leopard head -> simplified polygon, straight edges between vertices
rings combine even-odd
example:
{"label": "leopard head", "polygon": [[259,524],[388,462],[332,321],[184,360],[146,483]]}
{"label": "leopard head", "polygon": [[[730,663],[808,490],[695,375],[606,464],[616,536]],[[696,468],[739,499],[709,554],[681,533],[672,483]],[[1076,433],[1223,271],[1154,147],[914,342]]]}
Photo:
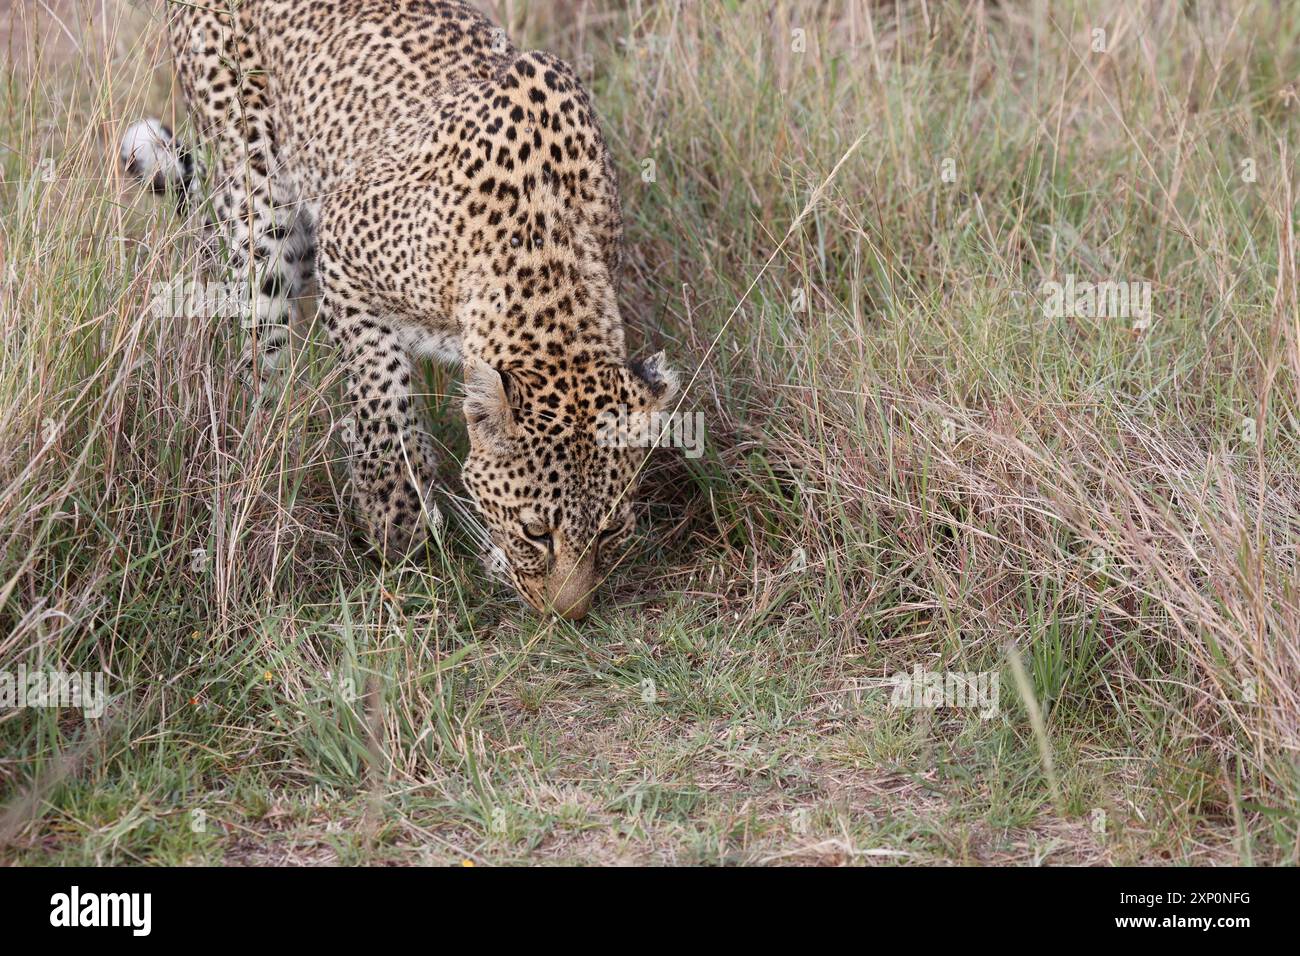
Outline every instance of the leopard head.
{"label": "leopard head", "polygon": [[609,359],[557,366],[553,375],[522,367],[499,369],[480,359],[466,360],[464,408],[471,448],[463,467],[463,481],[504,561],[505,572],[521,596],[532,608],[577,620],[588,614],[594,593],[635,530],[632,501],[645,458],[654,440],[643,431],[621,430],[611,423],[641,420],[665,408],[677,393],[677,380],[660,353],[638,364]]}

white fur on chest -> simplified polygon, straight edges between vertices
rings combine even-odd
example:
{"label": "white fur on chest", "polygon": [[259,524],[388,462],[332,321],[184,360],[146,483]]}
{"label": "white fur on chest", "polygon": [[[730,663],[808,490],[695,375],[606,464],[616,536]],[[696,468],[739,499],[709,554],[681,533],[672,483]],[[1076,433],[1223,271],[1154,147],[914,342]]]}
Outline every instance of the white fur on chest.
{"label": "white fur on chest", "polygon": [[457,364],[461,362],[462,356],[460,335],[454,332],[407,327],[401,331],[401,338],[404,346],[413,357],[434,359],[445,364]]}

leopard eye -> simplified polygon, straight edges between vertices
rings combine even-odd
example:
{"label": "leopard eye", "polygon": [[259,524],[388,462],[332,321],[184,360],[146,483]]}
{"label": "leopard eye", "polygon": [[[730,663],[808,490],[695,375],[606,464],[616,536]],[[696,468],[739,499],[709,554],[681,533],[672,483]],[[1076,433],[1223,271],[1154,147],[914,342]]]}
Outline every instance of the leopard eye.
{"label": "leopard eye", "polygon": [[523,524],[521,531],[524,537],[535,544],[545,547],[549,547],[552,542],[552,531],[541,524],[534,522]]}
{"label": "leopard eye", "polygon": [[628,520],[611,526],[601,532],[598,539],[600,544],[605,545],[615,541],[630,531],[633,525],[633,520]]}

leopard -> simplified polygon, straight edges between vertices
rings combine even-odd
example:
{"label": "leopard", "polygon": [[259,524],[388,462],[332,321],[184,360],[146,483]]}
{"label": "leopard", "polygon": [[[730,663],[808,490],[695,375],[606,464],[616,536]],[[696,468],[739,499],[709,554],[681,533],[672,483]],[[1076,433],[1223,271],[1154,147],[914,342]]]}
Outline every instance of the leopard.
{"label": "leopard", "polygon": [[240,308],[248,343],[241,360],[262,384],[284,373],[294,304],[309,293],[344,371],[350,496],[366,538],[382,557],[406,559],[441,539],[437,456],[414,380],[426,358],[460,369],[468,449],[460,468],[461,483],[498,568],[526,603],[541,614],[580,621],[637,530],[633,500],[650,448],[647,443],[611,440],[601,424],[613,413],[647,416],[665,409],[681,388],[663,352],[630,360],[616,286],[624,248],[618,174],[591,96],[574,66],[546,51],[521,49],[487,16],[461,0],[209,0],[165,5],[166,31],[192,137],[181,137],[158,118],[135,121],[122,134],[118,155],[125,172],[199,216],[222,250],[225,275],[248,293]]}

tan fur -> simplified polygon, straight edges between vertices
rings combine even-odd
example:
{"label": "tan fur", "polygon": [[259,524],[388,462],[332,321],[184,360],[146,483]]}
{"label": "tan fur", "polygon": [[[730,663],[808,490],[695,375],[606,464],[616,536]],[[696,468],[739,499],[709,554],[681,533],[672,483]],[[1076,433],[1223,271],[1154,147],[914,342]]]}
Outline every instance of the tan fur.
{"label": "tan fur", "polygon": [[671,398],[676,382],[660,361],[629,366],[614,285],[620,257],[621,221],[615,173],[590,99],[568,64],[546,53],[517,51],[496,26],[465,4],[451,0],[243,0],[231,9],[218,0],[212,6],[171,4],[168,24],[179,75],[194,123],[214,155],[212,208],[231,252],[232,268],[260,291],[250,319],[261,369],[276,366],[286,344],[287,303],[316,271],[320,286],[320,315],[346,362],[355,423],[351,465],[358,507],[375,542],[390,552],[404,553],[424,539],[434,507],[427,494],[434,472],[431,445],[410,392],[412,361],[424,355],[464,360],[470,450],[463,481],[509,565],[510,577],[530,604],[574,617],[585,615],[602,575],[632,529],[631,494],[645,449],[605,447],[596,441],[596,416],[622,406],[633,412],[659,409]]}

